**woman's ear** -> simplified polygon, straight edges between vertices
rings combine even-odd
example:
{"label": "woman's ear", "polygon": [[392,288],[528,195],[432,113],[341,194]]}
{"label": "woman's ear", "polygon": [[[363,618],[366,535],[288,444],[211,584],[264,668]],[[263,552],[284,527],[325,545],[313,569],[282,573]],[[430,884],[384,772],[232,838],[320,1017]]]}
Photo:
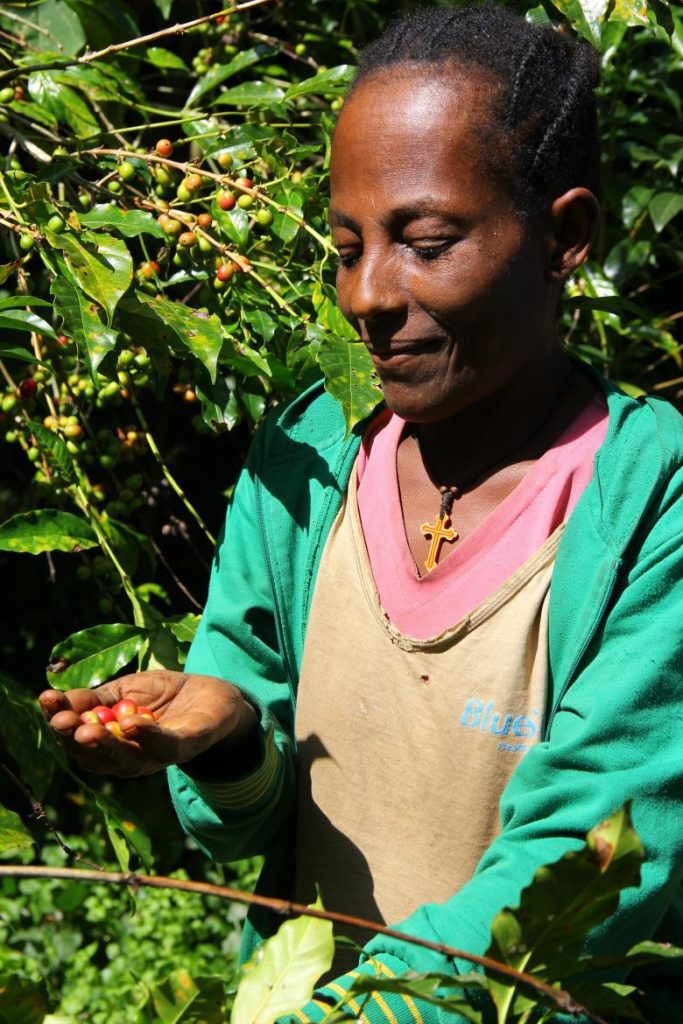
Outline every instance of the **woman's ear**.
{"label": "woman's ear", "polygon": [[554,200],[550,208],[550,270],[553,277],[563,280],[570,276],[587,258],[597,229],[600,213],[599,203],[593,192],[583,187],[577,187],[566,192]]}

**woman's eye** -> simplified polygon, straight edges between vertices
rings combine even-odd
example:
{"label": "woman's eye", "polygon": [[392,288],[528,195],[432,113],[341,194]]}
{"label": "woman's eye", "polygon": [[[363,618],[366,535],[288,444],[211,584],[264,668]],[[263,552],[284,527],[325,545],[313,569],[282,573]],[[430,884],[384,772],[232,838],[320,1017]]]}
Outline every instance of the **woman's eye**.
{"label": "woman's eye", "polygon": [[453,244],[452,238],[438,242],[429,243],[409,242],[405,243],[418,258],[424,260],[432,260],[437,258],[446,252]]}
{"label": "woman's eye", "polygon": [[344,267],[350,267],[360,258],[360,250],[338,249],[338,256],[340,265]]}

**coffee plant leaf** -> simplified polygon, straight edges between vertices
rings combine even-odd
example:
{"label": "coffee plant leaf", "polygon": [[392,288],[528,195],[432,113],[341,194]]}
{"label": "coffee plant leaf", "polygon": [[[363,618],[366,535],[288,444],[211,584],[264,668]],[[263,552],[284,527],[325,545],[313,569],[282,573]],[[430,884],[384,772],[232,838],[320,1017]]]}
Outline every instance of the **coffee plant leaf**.
{"label": "coffee plant leaf", "polygon": [[0,310],[0,330],[34,332],[55,339],[56,335],[50,325],[43,319],[35,313],[19,309]]}
{"label": "coffee plant leaf", "polygon": [[96,204],[89,212],[80,215],[81,225],[91,229],[109,228],[115,230],[124,237],[131,238],[146,234],[158,238],[163,238],[164,234],[155,217],[149,212],[131,209],[125,209],[110,203]]}
{"label": "coffee plant leaf", "polygon": [[654,196],[649,203],[648,209],[655,229],[659,234],[666,226],[669,222],[683,210],[683,192],[663,192]]}
{"label": "coffee plant leaf", "polygon": [[82,236],[84,244],[68,232],[56,235],[47,230],[47,239],[53,247],[61,249],[68,267],[77,285],[104,310],[109,324],[120,299],[130,286],[133,276],[133,262],[127,246],[123,240],[111,236],[84,232]]}
{"label": "coffee plant leaf", "polygon": [[122,810],[113,799],[104,795],[91,792],[95,804],[103,820],[107,834],[121,871],[128,872],[131,865],[131,855],[135,854],[148,872],[152,870],[154,859],[152,853],[150,839],[138,823]]}
{"label": "coffee plant leaf", "polygon": [[212,216],[233,244],[238,247],[243,247],[247,242],[249,235],[249,218],[246,212],[237,206],[228,211],[222,210],[214,198],[211,207]]}
{"label": "coffee plant leaf", "polygon": [[73,460],[62,437],[54,431],[35,421],[29,420],[28,425],[35,440],[51,471],[63,480],[72,484],[76,478]]}
{"label": "coffee plant leaf", "polygon": [[[268,939],[244,968],[231,1014],[231,1024],[272,1024],[279,1016],[292,1013],[311,999],[317,980],[331,967],[334,954],[334,943],[332,922],[303,916],[283,922],[275,935]],[[319,900],[314,906],[322,908]]]}
{"label": "coffee plant leaf", "polygon": [[78,552],[97,546],[97,540],[89,522],[73,514],[51,508],[47,509],[37,509],[15,515],[0,525],[0,549],[8,552],[38,554],[48,551]]}
{"label": "coffee plant leaf", "polygon": [[28,77],[28,92],[37,105],[45,109],[59,121],[67,124],[76,136],[90,137],[99,135],[100,125],[90,108],[78,91],[61,83],[54,72],[42,70],[33,72]]}
{"label": "coffee plant leaf", "polygon": [[37,982],[32,980],[28,980],[9,975],[0,975],[0,1023],[5,1024],[43,1024],[48,1008],[47,988],[44,981]]}
{"label": "coffee plant leaf", "polygon": [[190,644],[193,640],[201,618],[200,614],[188,613],[183,615],[167,618],[162,625],[182,644]]}
{"label": "coffee plant leaf", "polygon": [[65,758],[63,750],[55,740],[33,696],[29,695],[17,680],[0,671],[0,700],[2,707],[0,718],[0,747],[16,764],[19,775],[34,797],[41,801],[47,791],[57,766],[64,766]]}
{"label": "coffee plant leaf", "polygon": [[239,402],[237,398],[235,378],[231,375],[225,376],[218,375],[214,384],[210,381],[209,374],[205,372],[196,383],[196,392],[201,404],[201,415],[205,424],[213,429],[221,427],[231,430],[239,421],[241,417]]}
{"label": "coffee plant leaf", "polygon": [[[528,973],[537,972],[545,980],[554,982],[571,973],[579,957],[586,935],[616,910],[622,889],[640,884],[640,868],[644,855],[643,847],[631,823],[628,803],[589,832],[583,848],[566,854],[555,863],[539,868],[529,886],[522,890],[519,907],[502,910],[492,921],[492,941],[485,955]],[[498,978],[490,974],[490,991],[502,1022],[507,1012],[522,1013],[532,1005],[529,993],[520,993],[515,983]]]}
{"label": "coffee plant leaf", "polygon": [[[304,201],[302,193],[290,184],[286,182],[272,192],[272,198],[288,211],[300,219],[303,215],[303,209]],[[299,223],[290,216],[275,209],[271,227],[274,234],[285,244],[289,244],[296,236],[299,230]]]}
{"label": "coffee plant leaf", "polygon": [[394,978],[378,975],[358,975],[348,992],[348,997],[353,998],[362,997],[377,992],[396,995],[422,1001],[439,1008],[445,1013],[456,1013],[475,1024],[481,1024],[484,1019],[484,1011],[472,1005],[459,993],[451,994],[452,989],[474,989],[486,991],[488,987],[488,980],[482,975],[473,973],[462,975],[426,974],[414,974],[410,971],[406,975]]}
{"label": "coffee plant leaf", "polygon": [[573,985],[571,989],[571,995],[579,1003],[586,1006],[594,1013],[613,1021],[625,1022],[631,1020],[647,1024],[646,1020],[633,1001],[632,996],[636,994],[638,990],[634,986],[610,982],[602,984],[599,988],[589,982],[580,982]]}
{"label": "coffee plant leaf", "polygon": [[224,1024],[226,1017],[226,996],[224,980],[218,976],[210,977],[194,977],[184,968],[179,968],[173,972],[162,982],[153,988],[140,1012],[141,1024]]}
{"label": "coffee plant leaf", "polygon": [[[189,68],[181,56],[163,47],[154,46],[136,48],[136,55],[152,64],[157,68],[164,70],[179,70],[189,73]],[[170,1],[167,6],[170,8]]]}
{"label": "coffee plant leaf", "polygon": [[27,349],[19,347],[10,342],[0,339],[0,359],[11,359],[31,364],[45,365],[42,360],[38,360],[34,354]]}
{"label": "coffee plant leaf", "polygon": [[55,646],[50,655],[50,666],[60,665],[60,672],[47,671],[47,680],[53,688],[63,690],[75,688],[93,688],[113,677],[121,669],[135,658],[149,634],[148,630],[127,623],[113,623],[86,628],[73,634]]}
{"label": "coffee plant leaf", "polygon": [[311,94],[341,96],[346,90],[354,77],[354,69],[352,65],[344,64],[320,72],[305,80],[290,87],[285,94],[285,101]]}
{"label": "coffee plant leaf", "polygon": [[215,313],[210,314],[200,309],[190,307],[164,299],[152,298],[139,291],[135,294],[139,302],[147,307],[161,323],[170,329],[181,346],[186,348],[190,353],[208,372],[212,383],[216,383],[218,357],[223,343],[223,337],[221,321]]}
{"label": "coffee plant leaf", "polygon": [[115,348],[117,340],[117,332],[105,326],[100,318],[98,305],[94,303],[81,291],[68,272],[57,275],[51,283],[50,290],[55,299],[55,312],[62,321],[63,332],[73,340],[79,349],[92,377],[107,354]]}
{"label": "coffee plant leaf", "polygon": [[190,94],[186,103],[187,108],[196,104],[199,99],[231,77],[256,63],[263,57],[278,52],[272,48],[262,44],[240,51],[230,62],[223,64],[215,64],[204,74]]}
{"label": "coffee plant leaf", "polygon": [[264,81],[259,80],[242,84],[223,91],[213,102],[225,106],[256,108],[266,108],[278,103],[283,99],[285,92],[280,86]]}
{"label": "coffee plant leaf", "polygon": [[33,845],[34,840],[24,825],[19,815],[12,811],[0,805],[0,855],[8,850],[15,850],[27,848]]}
{"label": "coffee plant leaf", "polygon": [[325,389],[341,404],[346,425],[347,434],[360,422],[364,420],[382,400],[382,394],[375,381],[373,363],[364,344],[356,342],[351,342],[331,334],[327,334],[322,337],[318,351],[318,362],[325,378]]}

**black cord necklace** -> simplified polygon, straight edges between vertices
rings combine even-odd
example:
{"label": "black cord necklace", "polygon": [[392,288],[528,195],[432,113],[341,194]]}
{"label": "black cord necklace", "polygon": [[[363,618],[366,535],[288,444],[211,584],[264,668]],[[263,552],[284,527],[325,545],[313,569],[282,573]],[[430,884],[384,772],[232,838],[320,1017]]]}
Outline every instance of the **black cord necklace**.
{"label": "black cord necklace", "polygon": [[[442,543],[445,541],[451,543],[459,539],[459,534],[450,521],[454,502],[474,483],[493,472],[513,455],[532,441],[540,434],[557,412],[560,404],[574,383],[576,371],[572,365],[571,371],[550,405],[549,411],[531,433],[506,452],[494,462],[482,468],[456,485],[438,486],[441,497],[439,510],[433,523],[424,522],[420,528],[425,538],[430,540],[429,552],[424,565],[429,573],[437,566]],[[413,433],[423,465],[428,466],[423,456],[419,436]]]}

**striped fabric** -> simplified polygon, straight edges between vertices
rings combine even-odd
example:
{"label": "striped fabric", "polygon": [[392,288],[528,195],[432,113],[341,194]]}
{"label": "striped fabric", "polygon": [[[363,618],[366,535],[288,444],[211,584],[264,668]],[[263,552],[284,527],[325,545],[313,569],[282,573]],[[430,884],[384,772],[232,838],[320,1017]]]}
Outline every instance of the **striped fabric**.
{"label": "striped fabric", "polygon": [[241,778],[218,782],[192,779],[191,784],[200,796],[212,807],[221,811],[252,811],[268,801],[279,781],[280,757],[274,738],[274,728],[272,724],[264,736],[264,750],[261,762],[256,770]]}
{"label": "striped fabric", "polygon": [[438,1014],[437,1008],[426,1002],[397,994],[376,992],[350,998],[347,993],[357,978],[364,976],[393,978],[406,972],[406,965],[396,958],[389,956],[382,959],[372,958],[364,962],[355,970],[345,974],[316,991],[313,999],[301,1009],[279,1019],[278,1024],[318,1024],[334,1009],[335,1015],[351,1020],[359,1020],[365,1024],[437,1024]]}

